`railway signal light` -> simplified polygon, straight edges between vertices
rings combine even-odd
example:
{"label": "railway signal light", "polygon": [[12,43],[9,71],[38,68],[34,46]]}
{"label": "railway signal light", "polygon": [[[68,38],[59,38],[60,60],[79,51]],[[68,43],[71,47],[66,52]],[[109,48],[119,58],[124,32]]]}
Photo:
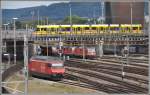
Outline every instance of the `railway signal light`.
{"label": "railway signal light", "polygon": [[124,79],[125,73],[123,70],[122,75],[122,81]]}
{"label": "railway signal light", "polygon": [[39,45],[37,48],[37,54],[40,55],[41,53],[41,49]]}
{"label": "railway signal light", "polygon": [[123,51],[122,49],[122,55],[123,57],[127,57],[129,53],[129,51],[127,47],[124,47]]}

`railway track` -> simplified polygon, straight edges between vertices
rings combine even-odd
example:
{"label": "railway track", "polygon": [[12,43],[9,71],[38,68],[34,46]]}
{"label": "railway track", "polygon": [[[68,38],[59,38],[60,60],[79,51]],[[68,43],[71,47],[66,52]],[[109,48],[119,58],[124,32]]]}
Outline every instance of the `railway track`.
{"label": "railway track", "polygon": [[[131,80],[138,82],[142,84],[148,84],[148,77],[139,75],[137,74],[126,73],[126,74],[124,79]],[[98,70],[94,69],[89,69],[89,70],[102,73],[108,74],[121,78],[122,77],[121,72],[114,72],[113,70],[101,69]],[[70,67],[66,67],[67,69],[71,69],[69,68],[73,69],[75,68]],[[81,68],[84,69],[86,68]]]}
{"label": "railway track", "polygon": [[146,92],[147,90],[146,86],[148,87],[148,85],[137,85],[139,84],[136,82],[134,82],[126,79],[125,78],[122,82],[121,77],[115,77],[115,76],[103,73],[91,71],[87,70],[89,71],[81,69],[79,69],[75,68],[77,69],[71,69],[67,70],[69,71],[85,75],[99,79],[101,79],[107,81],[108,81],[117,85],[119,86],[117,87],[120,87],[124,89],[128,89],[128,92],[132,93],[139,92],[137,91],[142,92]]}
{"label": "railway track", "polygon": [[[125,93],[123,92],[128,93],[128,92],[131,93],[137,93],[141,94],[149,92],[148,91],[148,72],[146,75],[146,72],[142,73],[140,72],[144,72],[142,71],[138,72],[140,71],[136,69],[140,69],[139,68],[133,69],[133,67],[129,69],[127,69],[128,68],[130,67],[126,67],[126,70],[131,70],[127,72],[127,76],[126,74],[125,77],[124,81],[121,80],[121,70],[120,68],[122,67],[118,68],[117,66],[115,69],[113,65],[112,67],[104,64],[102,65],[94,63],[88,64],[83,63],[83,61],[75,60],[70,60],[68,64],[67,62],[67,66],[66,69],[71,72],[77,73],[79,73],[75,76],[78,76],[78,74],[86,75],[87,76],[94,77],[98,79],[101,79],[107,81],[111,81],[111,82],[116,84],[119,85],[118,88],[122,89],[121,92],[116,92],[119,93]],[[75,70],[72,68],[69,67],[73,67],[79,69],[83,69],[86,71],[79,70]],[[90,72],[88,72],[88,70],[92,71],[92,73]],[[117,87],[114,87],[114,88],[118,90]],[[111,77],[109,76],[108,78],[108,75],[111,75]],[[73,73],[69,74],[71,75]],[[109,92],[108,90],[107,94]],[[113,66],[113,70],[112,68]],[[120,73],[119,71],[120,69]],[[112,87],[111,85],[110,87]],[[98,73],[95,73],[96,72]],[[99,74],[100,73],[102,74]],[[139,75],[140,74],[142,75]],[[125,90],[127,91],[124,91]],[[112,92],[113,94],[113,91]]]}
{"label": "railway track", "polygon": [[98,89],[93,85],[91,85],[87,83],[82,82],[79,80],[75,80],[78,78],[75,76],[73,76],[66,73],[65,75],[65,79],[62,79],[64,80],[57,82],[60,83],[68,85],[81,87],[86,88],[90,90],[100,91],[98,90],[100,89]]}
{"label": "railway track", "polygon": [[64,76],[68,76],[70,79],[70,77],[77,78],[79,80],[81,80],[79,81],[87,84],[92,85],[92,89],[99,91],[101,91],[109,94],[109,93],[113,94],[111,93],[124,93],[122,92],[126,93],[129,91],[123,91],[119,88],[118,87],[107,84],[100,83],[96,82],[95,81],[90,79],[91,78],[85,78],[85,76],[81,76],[80,74],[74,74],[76,73],[72,74],[74,73],[68,73]]}
{"label": "railway track", "polygon": [[[142,56],[135,57],[129,56],[128,59],[132,62],[145,63],[149,64],[148,63],[148,57]],[[109,55],[105,55],[101,58],[104,59],[117,59],[115,58],[121,59],[123,57],[121,56],[117,56]]]}
{"label": "railway track", "polygon": [[[77,68],[77,66],[85,68],[83,67],[86,67],[88,69],[92,68],[95,69],[107,69],[117,71],[121,71],[122,69],[122,64],[116,64],[116,63],[112,61],[113,62],[109,61],[111,62],[100,61],[86,60],[86,63],[88,64],[77,64],[79,63],[83,63],[83,60],[79,59],[72,59],[68,61],[67,60],[68,65],[71,65],[73,62],[75,67],[76,66]],[[130,65],[125,65],[124,67],[124,71],[128,73],[132,73],[142,75],[148,76],[148,66],[147,68],[143,67],[134,66]]]}
{"label": "railway track", "polygon": [[[143,63],[138,60],[133,61],[133,60],[128,59],[128,61],[129,61],[129,65],[143,67],[148,67],[148,62],[143,62]],[[116,58],[109,58],[109,60],[107,59],[100,59],[97,61],[103,61],[110,62],[119,63],[126,62],[127,60],[127,59],[123,59],[119,58],[120,59]]]}

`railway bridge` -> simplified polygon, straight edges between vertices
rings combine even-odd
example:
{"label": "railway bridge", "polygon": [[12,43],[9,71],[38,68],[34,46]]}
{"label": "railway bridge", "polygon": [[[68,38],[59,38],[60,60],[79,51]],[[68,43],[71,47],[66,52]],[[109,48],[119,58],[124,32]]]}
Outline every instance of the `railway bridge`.
{"label": "railway bridge", "polygon": [[29,48],[32,48],[32,43],[33,43],[31,39],[32,34],[31,36],[31,30],[27,32],[26,30],[16,30],[15,33],[15,40],[14,37],[14,31],[12,30],[8,30],[6,31],[2,31],[2,33],[3,37],[2,35],[3,43],[3,51],[4,53],[8,53],[12,55],[14,54],[14,39],[16,43],[16,51],[17,57],[15,58],[19,59],[23,58],[23,54],[24,42],[24,35],[27,35],[29,44]]}
{"label": "railway bridge", "polygon": [[[130,34],[126,34],[128,35],[122,34],[112,34],[106,35],[102,34],[98,35],[59,35],[51,36],[53,35],[42,36],[32,35],[33,30],[27,30],[29,31],[23,30],[16,30],[15,35],[16,45],[18,54],[22,54],[21,56],[23,57],[23,52],[24,35],[27,35],[29,43],[30,43],[31,48],[33,48],[33,45],[39,45],[58,46],[60,41],[63,42],[63,46],[82,46],[84,44],[86,46],[94,46],[99,45],[103,40],[103,44],[106,45],[113,46],[115,45],[120,47],[118,48],[121,48],[127,45],[133,46],[142,47],[141,50],[146,47],[148,46],[148,35],[140,34],[134,34],[136,35]],[[3,44],[4,50],[9,53],[13,53],[14,43],[14,32],[13,30],[9,30],[7,31],[3,31]]]}

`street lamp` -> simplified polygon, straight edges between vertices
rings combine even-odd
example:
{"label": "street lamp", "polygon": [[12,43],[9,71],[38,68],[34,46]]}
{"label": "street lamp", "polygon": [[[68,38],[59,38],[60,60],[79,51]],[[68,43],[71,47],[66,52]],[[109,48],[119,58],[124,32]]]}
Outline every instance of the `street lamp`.
{"label": "street lamp", "polygon": [[7,53],[3,55],[6,56],[7,56],[8,60],[8,69],[10,66],[10,54]]}
{"label": "street lamp", "polygon": [[7,29],[8,24],[3,24],[5,28],[5,32]]}
{"label": "street lamp", "polygon": [[16,64],[16,29],[15,20],[19,19],[17,18],[13,18],[14,22],[14,64]]}
{"label": "street lamp", "polygon": [[3,24],[5,28],[5,39],[6,37],[7,26],[10,24],[8,22],[7,24]]}

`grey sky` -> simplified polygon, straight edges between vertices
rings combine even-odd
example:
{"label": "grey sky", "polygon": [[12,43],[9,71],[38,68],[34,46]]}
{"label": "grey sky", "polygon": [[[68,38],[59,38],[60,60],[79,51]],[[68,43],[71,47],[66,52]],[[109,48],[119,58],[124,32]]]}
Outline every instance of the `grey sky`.
{"label": "grey sky", "polygon": [[1,5],[2,9],[14,9],[21,8],[30,7],[44,5],[48,6],[49,5],[53,3],[66,2],[64,1],[41,1],[43,0],[39,1],[9,1],[5,0],[7,1],[2,1]]}

